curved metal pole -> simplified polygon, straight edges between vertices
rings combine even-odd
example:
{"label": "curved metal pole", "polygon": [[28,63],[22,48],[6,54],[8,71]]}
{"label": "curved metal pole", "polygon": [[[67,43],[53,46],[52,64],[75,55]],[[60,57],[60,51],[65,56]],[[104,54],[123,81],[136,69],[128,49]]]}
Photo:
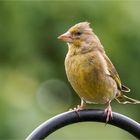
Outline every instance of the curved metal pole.
{"label": "curved metal pole", "polygon": [[[103,110],[89,109],[85,109],[87,110],[82,110],[77,112],[73,111],[66,112],[56,116],[48,120],[35,129],[26,139],[27,140],[32,140],[43,139],[47,137],[47,136],[60,128],[61,128],[67,125],[80,122],[85,122],[90,121],[97,122],[101,122],[105,123],[106,121],[106,115],[105,115]],[[118,127],[123,129],[131,134],[137,138],[139,138],[140,140],[140,124],[133,120],[125,116],[118,113],[113,112],[113,119],[111,120],[107,123]]]}

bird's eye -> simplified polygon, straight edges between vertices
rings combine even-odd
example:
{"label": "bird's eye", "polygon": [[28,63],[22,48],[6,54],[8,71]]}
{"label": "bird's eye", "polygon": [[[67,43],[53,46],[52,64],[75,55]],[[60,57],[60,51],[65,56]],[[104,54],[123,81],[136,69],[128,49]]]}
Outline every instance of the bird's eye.
{"label": "bird's eye", "polygon": [[76,37],[77,36],[79,36],[83,33],[79,31],[77,32],[75,32]]}

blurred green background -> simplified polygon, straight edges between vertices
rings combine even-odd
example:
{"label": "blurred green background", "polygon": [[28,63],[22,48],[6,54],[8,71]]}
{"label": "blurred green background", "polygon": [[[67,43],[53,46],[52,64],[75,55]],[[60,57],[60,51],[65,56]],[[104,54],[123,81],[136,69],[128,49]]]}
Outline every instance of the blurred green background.
{"label": "blurred green background", "polygon": [[[103,44],[107,53],[117,69],[124,84],[131,88],[131,92],[129,96],[140,100],[140,16],[140,1],[73,1],[60,1],[56,0],[44,1],[35,0],[30,1],[2,0],[0,2],[0,115],[0,139],[25,139],[31,131],[44,121],[79,104],[80,100],[72,89],[66,78],[64,67],[64,59],[67,52],[67,45],[56,38],[58,36],[66,31],[70,26],[82,21],[87,21],[91,23],[91,25]],[[73,140],[112,139],[114,140],[135,139],[133,136],[122,130],[113,126],[96,123],[79,123],[63,128],[49,136],[47,140]],[[115,100],[112,103],[113,110],[128,116],[139,122],[140,122],[140,105],[124,105],[118,104]],[[105,105],[90,105],[89,108],[105,108]]]}

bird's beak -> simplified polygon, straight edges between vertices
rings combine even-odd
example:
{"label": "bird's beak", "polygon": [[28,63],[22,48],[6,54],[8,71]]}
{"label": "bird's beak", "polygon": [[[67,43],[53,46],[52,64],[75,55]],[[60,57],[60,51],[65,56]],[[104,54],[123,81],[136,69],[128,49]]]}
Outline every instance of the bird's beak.
{"label": "bird's beak", "polygon": [[71,43],[72,41],[72,37],[70,33],[71,32],[67,32],[63,34],[58,37],[58,39],[59,39],[68,43]]}

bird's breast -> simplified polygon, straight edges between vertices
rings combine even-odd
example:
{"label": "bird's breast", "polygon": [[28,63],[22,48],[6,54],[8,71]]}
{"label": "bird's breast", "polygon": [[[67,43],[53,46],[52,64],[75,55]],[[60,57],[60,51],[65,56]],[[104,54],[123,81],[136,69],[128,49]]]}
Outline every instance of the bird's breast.
{"label": "bird's breast", "polygon": [[[107,74],[105,73],[105,69],[99,57],[95,55],[92,54],[94,53],[88,53],[86,54],[85,54],[70,56],[68,54],[65,60],[65,67],[67,76],[69,81],[76,92],[80,97],[90,102],[103,103],[108,101],[105,100],[108,100],[108,96],[110,96],[108,91],[113,90],[108,88],[110,82],[107,77]],[[114,92],[110,91],[112,92],[111,94]]]}

